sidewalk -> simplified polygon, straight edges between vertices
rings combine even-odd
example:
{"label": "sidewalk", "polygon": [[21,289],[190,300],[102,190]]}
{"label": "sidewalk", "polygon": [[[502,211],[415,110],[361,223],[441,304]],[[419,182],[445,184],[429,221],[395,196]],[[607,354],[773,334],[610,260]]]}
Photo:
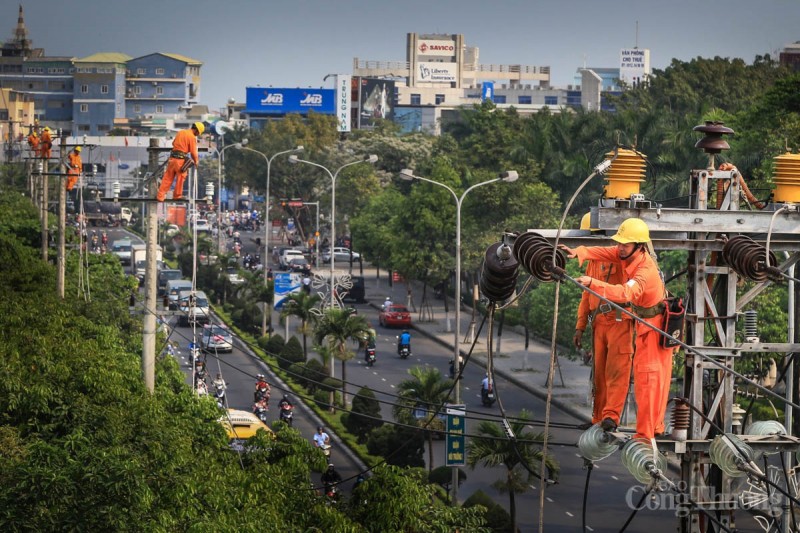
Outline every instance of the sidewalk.
{"label": "sidewalk", "polygon": [[[500,338],[495,335],[493,349],[495,354],[494,367],[497,374],[542,399],[547,399],[547,377],[550,359],[550,345],[531,338],[526,351],[524,332],[505,326]],[[579,423],[591,421],[591,396],[590,367],[560,354],[555,371],[552,392],[552,404],[577,418]],[[449,313],[450,331],[447,331],[448,321],[445,316],[443,300],[434,300],[432,288],[428,287],[428,296],[433,320],[423,322],[419,321],[419,312],[412,312],[412,327],[419,333],[453,350],[455,322],[454,305],[453,299],[449,301]],[[376,269],[365,265],[363,275],[365,279],[366,298],[373,307],[379,307],[388,295],[396,303],[406,303],[406,282],[395,283],[393,287],[389,287],[388,272],[380,270],[380,278],[376,278]],[[460,348],[463,357],[467,355],[471,345],[469,336],[472,310],[468,308],[461,308]],[[487,358],[486,335],[489,327],[485,324],[469,362],[485,366]],[[422,300],[422,283],[411,281],[411,291],[414,304],[418,310]],[[475,333],[483,318],[480,314],[476,314]],[[358,274],[354,267],[353,276]]]}

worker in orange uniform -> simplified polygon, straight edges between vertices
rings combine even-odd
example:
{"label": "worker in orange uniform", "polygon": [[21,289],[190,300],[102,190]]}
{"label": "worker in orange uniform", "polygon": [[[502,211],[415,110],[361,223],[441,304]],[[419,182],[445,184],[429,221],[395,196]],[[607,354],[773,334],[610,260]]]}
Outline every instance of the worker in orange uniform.
{"label": "worker in orange uniform", "polygon": [[190,157],[196,166],[198,163],[197,136],[201,135],[205,129],[203,123],[195,121],[189,129],[182,130],[178,133],[173,141],[173,148],[170,154],[170,158],[159,189],[157,195],[157,200],[162,203],[173,182],[176,181],[173,196],[173,200],[181,199],[182,195],[183,185],[188,173],[188,168],[184,169],[185,164]]}
{"label": "worker in orange uniform", "polygon": [[66,188],[67,192],[71,192],[77,183],[83,167],[81,156],[82,146],[77,146],[68,153],[68,163]]}
{"label": "worker in orange uniform", "polygon": [[35,157],[38,157],[40,154],[40,140],[36,131],[37,130],[32,130],[27,139],[28,144],[31,150]]}
{"label": "worker in orange uniform", "polygon": [[40,151],[40,156],[44,159],[49,159],[51,156],[52,142],[51,131],[49,127],[45,127],[42,134],[41,138]]}
{"label": "worker in orange uniform", "polygon": [[[629,306],[632,313],[658,329],[663,329],[664,299],[667,293],[658,268],[648,249],[650,245],[649,229],[643,220],[636,218],[630,218],[623,221],[612,239],[618,243],[616,247],[578,247],[574,250],[561,246],[570,258],[577,257],[581,263],[586,260],[603,261],[616,264],[621,268],[622,284],[614,284],[586,275],[579,277],[576,281],[608,300],[623,306]],[[664,421],[671,377],[673,348],[661,348],[658,333],[645,325],[637,322],[635,329],[635,351],[633,359],[634,387],[637,405],[636,438],[651,439],[664,432]],[[627,381],[628,376],[619,376],[618,379]]]}
{"label": "worker in orange uniform", "polygon": [[[592,415],[592,424],[600,423],[602,428],[607,431],[615,429],[619,424],[628,392],[633,352],[633,320],[590,293],[583,291],[578,310],[576,328],[572,343],[581,350],[583,334],[588,324],[592,323],[594,401]],[[601,280],[610,285],[623,285],[622,268],[618,263],[611,261],[589,260],[586,269],[586,275],[594,279]],[[580,230],[590,230],[590,214],[588,212],[581,220]]]}

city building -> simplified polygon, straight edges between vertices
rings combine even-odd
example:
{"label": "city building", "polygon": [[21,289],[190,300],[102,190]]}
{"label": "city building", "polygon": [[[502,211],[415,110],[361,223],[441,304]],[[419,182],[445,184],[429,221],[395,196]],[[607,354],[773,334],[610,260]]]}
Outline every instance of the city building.
{"label": "city building", "polygon": [[779,61],[782,66],[786,66],[790,68],[794,71],[800,70],[800,41],[785,45],[779,56]]}
{"label": "city building", "polygon": [[123,117],[125,112],[125,101],[124,97],[126,64],[132,57],[122,53],[99,53],[74,61],[75,70],[73,81],[74,89],[72,115],[73,123],[71,130],[78,135],[107,135],[113,128],[116,120]]}

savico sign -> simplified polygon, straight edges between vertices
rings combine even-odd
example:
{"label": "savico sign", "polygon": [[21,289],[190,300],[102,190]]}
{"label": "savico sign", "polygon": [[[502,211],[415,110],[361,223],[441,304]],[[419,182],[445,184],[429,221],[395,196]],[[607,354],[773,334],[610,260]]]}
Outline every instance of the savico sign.
{"label": "savico sign", "polygon": [[421,56],[455,56],[455,44],[453,41],[441,40],[419,40],[417,46],[417,54]]}
{"label": "savico sign", "polygon": [[316,113],[325,114],[335,114],[335,91],[331,89],[272,88],[254,87],[247,87],[246,92],[246,112],[254,114],[266,114],[281,115],[290,113],[307,114],[311,110]]}

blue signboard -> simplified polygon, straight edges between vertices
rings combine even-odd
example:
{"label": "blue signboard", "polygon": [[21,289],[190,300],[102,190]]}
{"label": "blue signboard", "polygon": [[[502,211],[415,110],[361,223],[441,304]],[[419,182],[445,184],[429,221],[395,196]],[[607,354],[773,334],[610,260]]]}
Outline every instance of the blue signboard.
{"label": "blue signboard", "polygon": [[447,420],[446,451],[445,466],[464,466],[466,462],[465,435],[466,431],[465,422],[465,404],[447,406]]}
{"label": "blue signboard", "polygon": [[274,307],[276,310],[281,309],[287,298],[290,294],[300,292],[302,287],[301,279],[299,273],[279,272],[274,274]]}
{"label": "blue signboard", "polygon": [[482,101],[493,101],[494,95],[494,82],[482,82]]}
{"label": "blue signboard", "polygon": [[325,114],[335,114],[335,89],[292,88],[283,88],[246,87],[246,113],[258,114],[281,115],[291,113],[297,113],[305,115],[311,110],[316,113]]}

